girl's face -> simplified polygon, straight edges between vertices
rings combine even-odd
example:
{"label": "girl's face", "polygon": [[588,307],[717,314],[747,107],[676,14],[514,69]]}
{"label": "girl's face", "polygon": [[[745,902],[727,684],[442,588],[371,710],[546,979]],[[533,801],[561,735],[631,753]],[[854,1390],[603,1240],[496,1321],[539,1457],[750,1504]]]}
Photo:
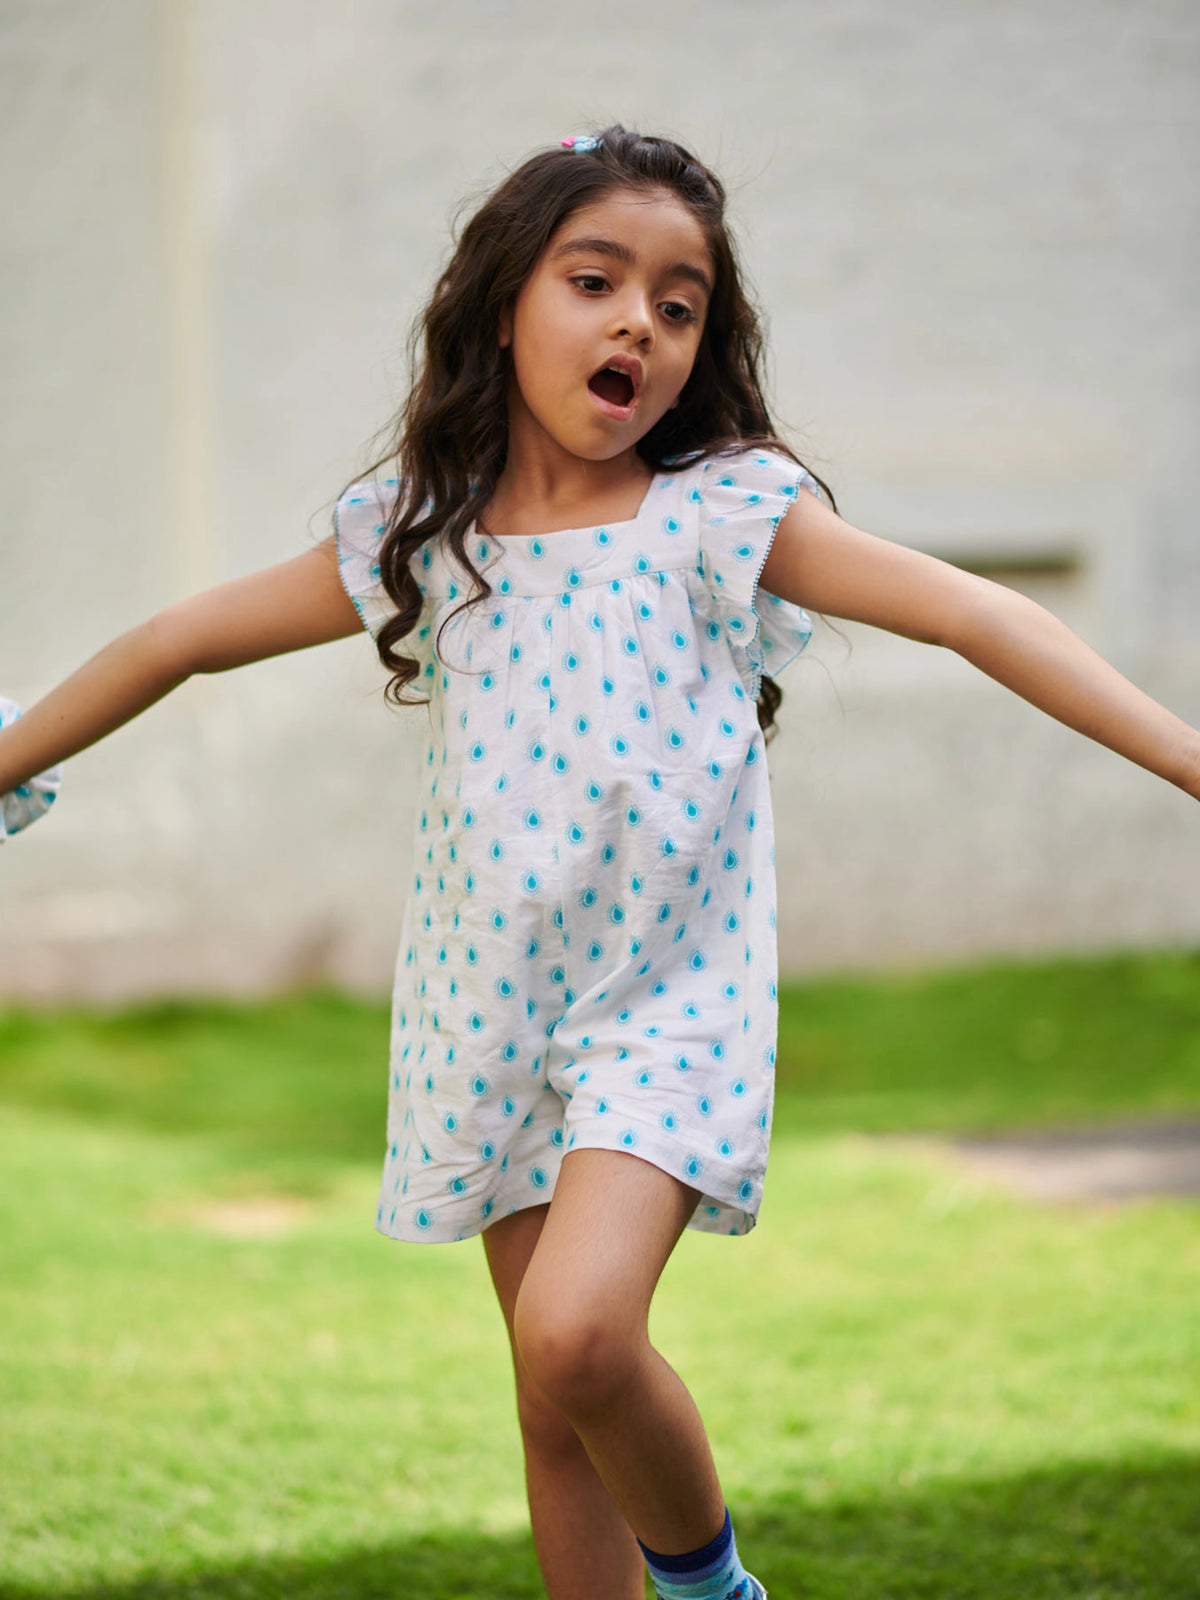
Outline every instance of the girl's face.
{"label": "girl's face", "polygon": [[574,212],[554,234],[500,325],[500,343],[512,351],[513,377],[508,405],[514,443],[540,433],[575,457],[605,461],[631,449],[676,402],[690,374],[703,331],[714,270],[702,228],[690,211],[670,193],[620,190]]}

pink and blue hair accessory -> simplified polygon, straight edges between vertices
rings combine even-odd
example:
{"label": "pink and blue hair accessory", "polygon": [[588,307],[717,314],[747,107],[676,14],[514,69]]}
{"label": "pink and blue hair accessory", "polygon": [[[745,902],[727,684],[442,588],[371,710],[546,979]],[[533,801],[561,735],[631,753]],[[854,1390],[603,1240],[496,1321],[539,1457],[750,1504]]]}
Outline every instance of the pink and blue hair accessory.
{"label": "pink and blue hair accessory", "polygon": [[591,151],[599,148],[602,140],[597,136],[580,135],[567,136],[561,140],[561,145],[575,153]]}
{"label": "pink and blue hair accessory", "polygon": [[[21,831],[51,807],[61,784],[61,765],[56,765],[7,793],[0,795],[0,844],[10,835]],[[20,716],[20,710],[13,701],[0,695],[0,727],[8,726]]]}

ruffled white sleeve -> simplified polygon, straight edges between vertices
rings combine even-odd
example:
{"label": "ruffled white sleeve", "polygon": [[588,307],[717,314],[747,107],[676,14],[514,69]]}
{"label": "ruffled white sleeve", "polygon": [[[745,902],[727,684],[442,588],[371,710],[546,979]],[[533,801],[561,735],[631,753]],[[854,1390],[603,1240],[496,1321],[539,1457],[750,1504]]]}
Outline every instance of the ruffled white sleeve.
{"label": "ruffled white sleeve", "polygon": [[[397,609],[383,585],[379,561],[379,551],[398,490],[397,480],[363,480],[347,489],[334,509],[339,576],[368,633],[375,639]],[[400,654],[416,658],[421,670],[409,687],[426,693],[434,672],[431,606],[425,575],[430,563],[429,549],[425,546],[410,557],[409,567],[426,602],[417,626],[395,646]]]}
{"label": "ruffled white sleeve", "polygon": [[699,502],[701,566],[717,624],[724,632],[748,694],[757,700],[763,674],[774,677],[804,649],[812,635],[812,622],[805,610],[760,588],[759,578],[779,523],[802,488],[818,496],[821,492],[814,477],[788,458],[771,451],[753,449],[740,454],[713,457],[703,462],[691,495]]}
{"label": "ruffled white sleeve", "polygon": [[[49,809],[55,799],[61,784],[61,765],[56,765],[0,796],[0,845],[10,835],[21,831]],[[0,695],[0,727],[7,726],[19,718],[21,712],[15,702]]]}

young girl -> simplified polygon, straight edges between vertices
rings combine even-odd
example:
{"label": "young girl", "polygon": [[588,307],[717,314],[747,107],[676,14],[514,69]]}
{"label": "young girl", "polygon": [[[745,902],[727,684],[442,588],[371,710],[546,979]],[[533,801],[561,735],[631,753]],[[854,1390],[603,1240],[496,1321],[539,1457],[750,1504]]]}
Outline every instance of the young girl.
{"label": "young girl", "polygon": [[765,1590],[742,1566],[704,1429],[684,1385],[647,1338],[650,1296],[684,1227],[744,1235],[759,1212],[771,1116],[777,1009],[773,827],[764,748],[781,695],[771,680],[808,642],[806,607],[949,647],[1047,712],[1200,798],[1200,736],[1129,683],[1044,610],[1018,594],[848,526],[774,431],[759,381],[759,328],[740,284],[718,180],[680,145],[614,128],[535,156],[510,176],[471,219],[423,317],[423,359],[387,455],[338,502],[334,536],[305,555],[175,604],[116,640],[0,734],[0,793],[14,830],[53,798],[56,762],[107,734],[188,678],[369,630],[398,691],[417,678],[429,708],[411,882],[394,988],[387,1150],[376,1226],[393,1239],[482,1239],[512,1345],[534,1538],[550,1600],[632,1600],[643,1593],[643,1558],[661,1600],[752,1600]]}

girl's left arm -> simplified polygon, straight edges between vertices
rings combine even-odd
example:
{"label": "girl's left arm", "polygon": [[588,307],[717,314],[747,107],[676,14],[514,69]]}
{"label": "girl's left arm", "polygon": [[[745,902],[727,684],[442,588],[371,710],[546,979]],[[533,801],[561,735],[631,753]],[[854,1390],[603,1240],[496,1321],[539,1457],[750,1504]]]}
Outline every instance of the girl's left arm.
{"label": "girl's left arm", "polygon": [[781,520],[760,577],[761,586],[769,593],[819,613],[870,624],[919,641],[951,648],[991,677],[1062,722],[1200,798],[1200,734],[1132,684],[1052,614],[1025,596],[937,559],[856,529],[811,495],[803,494]]}

